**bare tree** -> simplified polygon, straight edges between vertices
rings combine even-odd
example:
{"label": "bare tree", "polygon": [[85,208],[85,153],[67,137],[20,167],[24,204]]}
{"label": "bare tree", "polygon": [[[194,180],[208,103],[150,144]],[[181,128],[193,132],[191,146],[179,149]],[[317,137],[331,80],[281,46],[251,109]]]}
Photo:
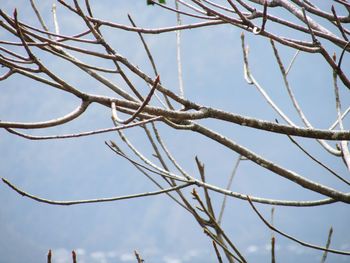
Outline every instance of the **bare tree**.
{"label": "bare tree", "polygon": [[[247,262],[246,256],[238,247],[239,243],[221,224],[226,204],[232,198],[245,200],[267,228],[272,229],[271,248],[272,262],[276,262],[275,255],[275,235],[280,235],[308,248],[323,251],[323,263],[329,253],[349,256],[350,252],[330,247],[332,229],[326,246],[308,243],[281,230],[274,222],[267,219],[257,207],[257,203],[273,206],[302,207],[324,206],[340,202],[346,204],[350,203],[348,174],[340,174],[307,150],[299,140],[303,138],[319,143],[318,150],[334,157],[350,171],[350,155],[348,145],[350,132],[346,127],[346,119],[350,109],[348,94],[350,88],[349,71],[343,62],[350,49],[349,40],[350,4],[345,0],[334,0],[328,10],[328,4],[322,3],[323,8],[317,6],[316,1],[282,0],[238,0],[234,1],[178,0],[172,2],[144,1],[145,8],[157,8],[158,12],[170,12],[176,15],[176,24],[168,27],[151,28],[139,27],[129,15],[130,25],[116,23],[94,15],[94,7],[87,1],[69,1],[58,0],[59,5],[84,26],[83,30],[72,35],[61,34],[55,7],[53,9],[54,31],[50,31],[36,5],[31,1],[36,17],[41,24],[41,28],[24,22],[21,18],[21,10],[14,10],[13,15],[0,10],[2,33],[0,63],[6,71],[1,77],[1,81],[20,75],[53,89],[57,89],[74,97],[79,103],[75,110],[61,117],[40,122],[17,122],[9,120],[0,120],[0,127],[15,135],[31,140],[52,140],[74,138],[116,131],[120,138],[118,142],[110,141],[106,143],[110,150],[130,163],[157,186],[159,190],[137,194],[98,199],[63,201],[49,200],[24,191],[3,177],[3,182],[20,194],[36,201],[54,205],[69,205],[108,202],[164,194],[171,198],[193,216],[213,244],[213,250],[219,263],[225,258],[230,262]],[[191,85],[184,81],[181,51],[181,32],[203,28],[209,33],[220,25],[242,29],[240,48],[242,53],[245,81],[258,91],[276,115],[274,120],[256,118],[221,109],[208,104],[200,104],[204,97],[198,93],[196,99],[187,98],[185,86]],[[160,124],[175,130],[185,130],[220,145],[239,155],[226,187],[210,183],[207,179],[204,163],[197,156],[194,161],[198,169],[198,175],[187,171],[168,148],[159,128]],[[333,77],[333,87],[328,87],[334,94],[335,115],[329,121],[329,129],[321,129],[314,126],[297,97],[289,80],[289,74],[297,57],[307,54],[320,57]],[[305,159],[320,166],[324,174],[313,176],[296,172],[299,168],[291,170],[236,141],[233,133],[227,136],[217,131],[216,127],[223,124],[227,127],[238,125],[259,135],[266,134],[272,138],[279,135],[297,147]],[[293,200],[272,199],[231,191],[232,181],[242,161],[262,168],[258,171],[267,171],[322,197],[316,200],[300,200],[296,191]],[[276,64],[280,72],[291,105],[297,114],[287,114],[280,104],[256,78],[250,65],[249,50],[245,38],[246,33],[270,42]],[[148,34],[158,35],[175,31],[179,90],[174,91],[162,82],[162,74],[157,67],[162,62],[154,59],[144,36]],[[52,127],[69,124],[83,115],[91,105],[99,105],[110,109],[110,115],[115,126],[105,129],[98,129],[77,133],[50,135],[30,135],[23,130],[48,130]],[[149,73],[119,52],[117,44],[108,40],[108,35],[121,31],[137,34],[153,71]],[[65,61],[79,71],[79,76],[89,77],[109,91],[108,95],[91,93],[65,79],[63,74],[52,69],[52,59]],[[141,128],[151,146],[154,158],[132,143],[123,130]],[[289,64],[285,64],[279,52],[279,46],[295,53]],[[323,183],[325,174],[331,174],[333,181],[341,184],[340,191],[329,184]],[[214,192],[223,196],[223,203],[212,202]],[[223,92],[219,87],[212,87],[212,93]],[[183,190],[191,188],[191,197]],[[144,261],[136,252],[138,262]],[[143,87],[148,87],[146,94]]]}

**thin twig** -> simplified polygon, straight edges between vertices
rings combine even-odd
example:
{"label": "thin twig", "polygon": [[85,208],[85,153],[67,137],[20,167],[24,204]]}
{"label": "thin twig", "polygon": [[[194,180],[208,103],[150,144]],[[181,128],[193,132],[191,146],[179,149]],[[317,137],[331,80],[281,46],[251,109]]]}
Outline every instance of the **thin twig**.
{"label": "thin twig", "polygon": [[[275,243],[276,239],[274,233],[274,232],[272,229],[271,236],[271,262],[274,263],[276,262],[275,247]],[[271,210],[271,225],[274,226],[274,217],[275,207],[272,207]]]}
{"label": "thin twig", "polygon": [[[208,213],[210,213],[212,218],[215,220],[215,215],[211,200],[208,190],[205,186],[203,187],[205,198],[206,204],[208,209]],[[205,173],[205,169],[204,164],[200,162],[197,156],[195,156],[195,159],[196,163],[201,179],[203,183],[206,183]]]}
{"label": "thin twig", "polygon": [[261,31],[264,31],[265,30],[265,26],[267,21],[267,9],[268,5],[267,4],[267,0],[265,0],[264,4],[263,15],[263,19],[261,29]]}
{"label": "thin twig", "polygon": [[[350,106],[341,114],[340,119],[343,120],[347,115],[350,111]],[[329,127],[329,130],[333,130],[339,123],[338,118],[337,116],[337,120]]]}
{"label": "thin twig", "polygon": [[[208,228],[204,226],[203,229],[204,233],[209,236],[212,240],[213,241],[221,247],[224,251],[226,253],[232,257],[239,263],[246,263],[240,259],[231,252],[220,240],[218,240],[217,236],[211,232]],[[231,261],[232,263],[232,260]]]}
{"label": "thin twig", "polygon": [[249,84],[253,84],[262,95],[269,105],[291,126],[297,127],[296,126],[290,119],[289,119],[287,115],[285,115],[281,109],[277,106],[264,89],[255,79],[252,74],[249,67],[248,62],[248,50],[246,46],[245,45],[245,38],[243,33],[242,32],[241,37],[242,46],[244,61],[244,68],[246,79],[247,79]]}
{"label": "thin twig", "polygon": [[184,4],[189,7],[196,12],[201,14],[203,15],[197,15],[193,13],[186,12],[178,10],[167,5],[162,4],[155,2],[153,3],[155,4],[166,10],[168,10],[176,14],[181,14],[185,16],[191,17],[208,20],[214,19],[216,18],[213,18],[209,15],[199,9],[194,8],[193,6],[186,3],[180,0],[176,0]]}
{"label": "thin twig", "polygon": [[[276,46],[275,45],[273,40],[270,40],[271,45],[274,52],[275,57],[280,69],[283,79],[286,88],[289,96],[295,109],[303,122],[308,128],[312,129],[314,128],[309,121],[302,110],[290,86],[287,78],[287,74],[283,64]],[[324,149],[328,151],[328,152],[337,156],[340,156],[340,151],[337,150],[330,146],[326,141],[322,140],[317,140]]]}
{"label": "thin twig", "polygon": [[156,89],[160,79],[159,74],[154,81],[153,85],[149,93],[146,98],[145,98],[140,106],[131,117],[130,117],[126,120],[122,121],[118,120],[119,123],[123,124],[127,124],[131,122],[139,115],[149,102],[151,99]]}
{"label": "thin twig", "polygon": [[56,3],[53,3],[52,9],[53,17],[54,24],[55,30],[55,34],[59,35],[60,33],[58,21],[57,14],[57,8]]}
{"label": "thin twig", "polygon": [[300,50],[297,50],[294,55],[289,64],[286,70],[285,69],[285,74],[288,75],[292,67],[293,66],[296,59],[300,52]]}
{"label": "thin twig", "polygon": [[73,263],[77,263],[77,256],[75,251],[73,249],[72,253],[72,257]]}
{"label": "thin twig", "polygon": [[[146,125],[142,126],[145,132],[150,143],[151,143],[152,147],[155,152],[156,156],[160,162],[164,170],[168,172],[170,172],[170,171],[167,166],[164,159],[157,146],[150,131],[149,130]],[[186,198],[180,190],[176,191],[176,192],[179,196],[183,202],[181,205],[183,207],[189,212],[193,215],[194,208],[192,208],[190,204],[187,200]],[[177,185],[176,181],[171,179],[169,180],[165,177],[162,178],[171,186],[175,186]],[[189,181],[193,181],[193,179],[189,176],[185,176],[188,180]],[[154,124],[152,124],[154,132],[156,130]],[[158,138],[159,134],[155,136],[159,139],[161,138]]]}
{"label": "thin twig", "polygon": [[[136,164],[137,163],[130,162],[132,165],[144,175],[154,184],[155,184],[158,188],[163,189],[165,188],[155,179],[142,167]],[[120,156],[125,156],[126,158],[126,154],[117,146],[115,142],[111,141],[110,142],[110,143],[105,142],[106,145],[114,152]],[[166,193],[169,197],[186,210],[190,210],[188,208],[173,196],[172,197],[171,193]]]}
{"label": "thin twig", "polygon": [[135,250],[134,253],[138,263],[142,263],[146,261],[144,260],[143,260],[140,254]]}
{"label": "thin twig", "polygon": [[[341,103],[339,93],[339,88],[337,82],[337,72],[335,71],[333,71],[333,82],[335,97],[336,105],[336,109],[338,120],[340,130],[344,130],[343,121],[342,123],[341,114]],[[350,154],[348,146],[348,141],[341,141],[340,143],[340,147],[343,159],[349,171],[350,171]],[[339,63],[340,65],[340,60]]]}
{"label": "thin twig", "polygon": [[338,74],[340,70],[341,72],[341,66],[344,55],[346,50],[349,45],[350,47],[350,42],[348,41],[344,47],[340,56],[339,61],[337,67],[337,72]]}
{"label": "thin twig", "polygon": [[272,263],[276,263],[275,247],[275,243],[276,239],[273,235],[271,238],[271,261]]}
{"label": "thin twig", "polygon": [[47,263],[51,263],[52,261],[51,262],[52,258],[52,252],[50,248],[47,255]]}
{"label": "thin twig", "polygon": [[212,242],[214,249],[216,255],[219,263],[223,263],[223,261],[221,257],[220,253],[218,249],[215,241],[213,240]]}
{"label": "thin twig", "polygon": [[253,30],[253,33],[256,35],[258,35],[265,31],[265,29],[266,23],[268,19],[267,18],[267,10],[268,4],[267,0],[264,0],[263,12],[262,17],[262,24],[260,29],[257,27],[256,26]]}
{"label": "thin twig", "polygon": [[123,200],[127,200],[137,198],[157,195],[167,193],[169,192],[178,190],[189,186],[194,183],[187,183],[173,187],[160,190],[159,191],[147,192],[136,194],[121,196],[108,198],[88,199],[84,200],[64,201],[51,200],[39,197],[28,193],[20,189],[16,186],[11,183],[6,179],[2,177],[2,181],[11,188],[19,194],[21,195],[29,198],[36,201],[53,205],[61,205],[65,206],[81,204],[98,203],[117,201]]}
{"label": "thin twig", "polygon": [[[242,200],[247,200],[247,195],[236,192],[234,192],[200,181],[194,179],[189,181],[188,179],[182,178],[172,173],[166,171],[160,172],[157,167],[153,164],[151,164],[152,167],[156,167],[157,170],[152,169],[141,164],[133,160],[129,157],[122,153],[118,147],[111,141],[112,146],[106,143],[109,148],[122,157],[128,160],[132,164],[147,170],[155,174],[175,180],[182,182],[190,182],[200,186],[205,187],[204,186],[213,191],[236,198]],[[250,196],[250,199],[254,202],[271,205],[279,206],[302,207],[307,207],[320,206],[330,204],[337,202],[338,201],[331,198],[311,201],[298,201],[280,200],[263,198]]]}
{"label": "thin twig", "polygon": [[303,246],[318,250],[325,251],[336,254],[345,255],[349,256],[350,255],[350,251],[343,251],[339,250],[329,249],[328,248],[315,245],[308,243],[305,242],[295,238],[294,237],[283,232],[278,229],[270,224],[261,214],[257,209],[253,203],[248,196],[248,201],[250,205],[253,209],[254,211],[267,227],[279,234]]}
{"label": "thin twig", "polygon": [[30,123],[16,122],[12,122],[0,121],[0,127],[5,128],[11,128],[32,129],[38,129],[52,127],[60,125],[71,121],[82,115],[90,104],[90,102],[88,101],[82,101],[80,106],[78,106],[75,110],[68,114],[59,118],[41,122]]}
{"label": "thin twig", "polygon": [[[324,205],[333,203],[338,201],[331,198],[313,201],[294,201],[280,200],[270,199],[255,197],[250,197],[253,202],[255,202],[272,205],[301,207],[316,206]],[[136,155],[140,157],[144,162],[152,167],[157,170],[153,170],[139,163],[120,153],[119,150],[110,147],[111,149],[121,156],[125,158],[132,163],[146,169],[151,172],[174,179],[179,181],[186,182],[188,181],[188,179],[182,178],[176,175],[163,170],[155,165],[146,158],[139,152],[136,149],[124,136],[123,139],[124,141],[125,139],[128,145]],[[216,192],[234,197],[243,200],[247,200],[247,195],[223,189],[207,183],[204,183],[194,179],[194,183],[200,186],[204,186],[211,190]]]}
{"label": "thin twig", "polygon": [[148,167],[133,160],[120,152],[118,148],[109,147],[118,154],[132,163],[137,165],[151,172],[162,176],[163,177],[167,177],[167,178],[183,182],[188,182],[188,179],[177,175],[159,167],[152,162],[144,156],[136,148],[126,137],[123,132],[119,131],[118,130],[119,135],[121,138],[137,157],[141,159],[145,164],[151,167],[152,167],[152,169]]}
{"label": "thin twig", "polygon": [[22,133],[10,128],[6,128],[7,131],[11,133],[30,140],[45,140],[60,139],[75,138],[88,136],[95,135],[103,133],[111,132],[124,129],[127,129],[143,125],[150,122],[158,121],[163,117],[155,117],[141,121],[121,126],[103,129],[99,129],[91,131],[84,132],[71,134],[58,135],[44,136],[36,136],[23,133]]}
{"label": "thin twig", "polygon": [[350,11],[350,3],[347,2],[347,0],[334,0],[334,1],[339,3],[345,6],[346,7],[348,7]]}
{"label": "thin twig", "polygon": [[157,140],[159,144],[165,153],[168,158],[173,164],[176,168],[184,177],[189,179],[189,180],[193,179],[178,163],[171,153],[168,149],[161,137],[159,132],[155,124],[153,123],[152,122],[152,127]]}
{"label": "thin twig", "polygon": [[[34,11],[43,29],[48,32],[49,30],[44,21],[40,13],[40,12],[36,6],[35,2],[33,1],[35,0],[30,0],[30,1],[32,8]],[[48,35],[49,37],[51,36],[49,35]]]}
{"label": "thin twig", "polygon": [[229,245],[237,255],[242,262],[247,262],[243,255],[240,252],[232,242],[227,236],[223,230],[217,223],[215,219],[205,206],[195,189],[193,189],[192,192],[193,197],[197,200],[200,205],[201,208],[209,218],[211,223],[212,223],[214,224],[214,228],[220,233],[227,242]]}
{"label": "thin twig", "polygon": [[244,16],[244,15],[237,7],[233,2],[232,0],[227,0],[228,2],[231,6],[235,12],[239,16],[242,21],[242,23],[249,27],[254,28],[255,28],[254,24]]}
{"label": "thin twig", "polygon": [[[177,65],[178,77],[179,91],[180,97],[184,97],[184,88],[182,72],[181,52],[181,32],[182,31],[178,30],[176,32],[176,45]],[[179,6],[177,0],[173,0],[175,1],[176,16],[177,26],[181,26],[182,22],[181,21],[181,17],[179,11]]]}
{"label": "thin twig", "polygon": [[306,149],[305,149],[294,139],[290,136],[287,137],[294,143],[292,144],[294,144],[310,158],[318,164],[324,168],[340,180],[348,185],[350,185],[350,182],[336,173],[336,172],[327,166],[321,161],[320,161],[309,153]]}
{"label": "thin twig", "polygon": [[[158,76],[159,74],[154,60],[150,50],[141,32],[137,32],[139,36],[145,50],[152,67],[154,72],[155,76]],[[164,98],[166,103],[169,108],[170,109],[174,109],[168,97],[163,93]],[[133,27],[137,28],[137,27],[130,14],[128,14],[128,18],[131,23]],[[159,95],[155,94],[157,98],[164,107],[166,107],[163,102],[158,96]],[[160,84],[161,84],[160,80],[159,83]]]}
{"label": "thin twig", "polygon": [[[331,227],[329,231],[326,245],[326,248],[329,249],[329,245],[330,247],[333,232],[333,228]],[[328,251],[324,251],[321,261],[321,263],[325,263],[327,257]]]}
{"label": "thin twig", "polygon": [[[155,153],[154,155],[155,155],[160,162],[162,166],[164,169],[165,170],[169,172],[170,171],[159,149],[150,131],[146,125],[143,125],[142,127],[144,130],[151,145]],[[156,125],[151,125],[154,126]]]}
{"label": "thin twig", "polygon": [[314,44],[317,45],[319,44],[319,42],[316,37],[314,33],[314,31],[309,21],[309,19],[306,14],[305,8],[302,8],[302,12],[304,17],[304,20],[308,28]]}
{"label": "thin twig", "polygon": [[331,10],[334,16],[336,23],[336,24],[344,39],[344,40],[349,41],[349,40],[340,21],[337,14],[335,9],[333,4],[331,7]]}
{"label": "thin twig", "polygon": [[[217,234],[217,239],[225,246],[225,242],[223,238],[222,231],[216,227],[215,228],[216,223],[213,222],[216,221],[215,214],[209,192],[206,186],[204,185],[203,187],[204,191],[205,199],[207,207],[204,212],[210,214],[209,217],[208,225],[213,225],[214,228]],[[195,159],[200,175],[201,179],[203,183],[206,183],[205,173],[204,164],[200,162],[197,156],[196,155]],[[232,263],[234,262],[231,255],[224,250],[228,261]],[[200,198],[197,194],[196,199]]]}
{"label": "thin twig", "polygon": [[[236,174],[239,164],[242,159],[242,157],[243,156],[239,155],[233,169],[228,181],[226,188],[226,190],[232,189],[231,188],[231,184],[232,186],[233,179]],[[218,219],[218,224],[221,225],[222,220],[225,208],[226,207],[227,195],[225,195],[223,199],[223,200],[219,214]]]}
{"label": "thin twig", "polygon": [[117,28],[128,31],[132,31],[137,32],[148,34],[157,34],[176,31],[181,30],[185,30],[204,27],[223,24],[226,24],[227,22],[219,20],[208,21],[190,24],[186,24],[178,26],[175,26],[160,28],[153,29],[149,28],[131,27],[126,25],[114,23],[113,22],[105,21],[99,19],[88,17],[89,21],[95,22],[101,25]]}
{"label": "thin twig", "polygon": [[330,187],[311,180],[304,177],[300,175],[293,171],[284,168],[260,156],[248,149],[225,137],[218,133],[203,126],[198,124],[194,124],[191,128],[191,130],[203,135],[219,143],[245,157],[265,169],[267,169],[276,174],[297,184],[302,187],[310,190],[327,196],[346,203],[350,203],[350,194],[342,192]]}
{"label": "thin twig", "polygon": [[[215,230],[217,235],[217,239],[225,246],[225,242],[223,236],[222,230],[215,226],[218,225],[218,226],[220,225],[216,223],[216,218],[209,192],[207,187],[205,185],[203,186],[206,204],[205,213],[209,216],[209,220],[208,224],[214,227]],[[206,183],[205,172],[204,164],[200,162],[197,156],[196,155],[195,159],[200,175],[201,179],[203,183]],[[224,250],[227,259],[230,263],[234,262],[231,255]],[[197,194],[196,199],[199,199],[199,196]],[[201,202],[201,206],[203,205]]]}

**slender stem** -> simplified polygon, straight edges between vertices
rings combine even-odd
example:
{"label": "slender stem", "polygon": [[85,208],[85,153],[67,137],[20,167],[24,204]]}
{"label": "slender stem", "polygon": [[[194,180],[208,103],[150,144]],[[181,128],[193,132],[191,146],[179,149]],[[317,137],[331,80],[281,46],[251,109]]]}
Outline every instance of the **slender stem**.
{"label": "slender stem", "polygon": [[[340,129],[340,130],[344,130],[343,121],[342,123],[341,114],[341,103],[339,93],[339,88],[337,82],[337,73],[335,70],[333,73],[334,94],[335,92],[336,109],[338,121]],[[348,141],[341,141],[340,143],[340,147],[343,159],[349,171],[350,171],[350,154],[348,146]],[[339,64],[341,63],[339,60]]]}
{"label": "slender stem", "polygon": [[[333,228],[331,226],[328,234],[328,236],[326,246],[327,249],[329,249],[329,245],[330,247],[333,232]],[[324,252],[322,256],[321,263],[325,263],[328,253],[328,251],[324,251]]]}
{"label": "slender stem", "polygon": [[47,263],[51,263],[52,261],[52,252],[50,248],[47,255]]}
{"label": "slender stem", "polygon": [[[239,164],[242,159],[242,157],[243,156],[239,155],[233,169],[228,181],[226,188],[226,190],[229,190],[231,187],[233,180],[234,176],[235,176],[238,169]],[[223,199],[223,200],[219,214],[218,219],[218,224],[221,225],[222,220],[225,208],[226,207],[227,195],[225,195]]]}
{"label": "slender stem", "polygon": [[350,194],[341,192],[327,186],[318,183],[308,179],[290,170],[285,169],[278,165],[272,162],[267,160],[256,154],[246,148],[239,145],[233,141],[217,133],[198,124],[195,124],[191,130],[203,135],[219,143],[236,152],[240,154],[264,168],[269,170],[276,174],[289,180],[292,182],[297,184],[304,188],[308,189],[346,203],[350,203]]}
{"label": "slender stem", "polygon": [[[280,69],[284,82],[286,88],[289,96],[295,109],[302,120],[306,126],[307,127],[313,129],[313,127],[305,115],[300,106],[291,88],[287,78],[287,72],[285,69],[281,59],[279,55],[279,53],[273,41],[271,40],[270,42],[274,52],[275,57]],[[323,148],[332,154],[337,155],[335,156],[340,156],[340,151],[331,147],[328,143],[323,140],[317,140]]]}
{"label": "slender stem", "polygon": [[294,139],[290,136],[287,137],[294,143],[292,144],[294,144],[303,152],[310,158],[315,162],[321,166],[332,174],[340,180],[348,185],[350,185],[350,182],[344,178],[342,177],[333,170],[327,166],[321,161],[320,161],[309,153],[306,149],[305,149]]}
{"label": "slender stem", "polygon": [[213,240],[212,242],[214,249],[216,255],[219,263],[223,263],[223,261],[221,257],[220,253],[218,249],[215,241]]}
{"label": "slender stem", "polygon": [[262,221],[265,225],[277,233],[301,245],[307,247],[312,248],[317,250],[326,251],[329,253],[331,253],[343,255],[350,255],[350,251],[343,251],[339,250],[329,249],[328,248],[315,245],[305,242],[295,238],[294,237],[283,232],[278,229],[270,224],[268,222],[261,214],[257,209],[249,198],[248,197],[248,201],[254,211]]}
{"label": "slender stem", "polygon": [[15,130],[10,128],[6,128],[7,131],[11,133],[30,140],[45,140],[62,139],[75,138],[88,136],[95,135],[103,133],[111,132],[120,130],[127,129],[143,125],[150,122],[158,121],[162,118],[160,117],[156,117],[152,118],[137,122],[120,126],[104,129],[99,129],[85,132],[70,134],[59,135],[37,136],[26,134]]}
{"label": "slender stem", "polygon": [[5,128],[11,128],[32,129],[38,129],[52,127],[67,123],[75,119],[81,115],[83,114],[90,104],[90,102],[88,101],[82,101],[81,105],[76,108],[75,110],[68,114],[59,118],[41,122],[30,123],[14,122],[10,122],[0,121],[0,127]]}
{"label": "slender stem", "polygon": [[[276,240],[275,235],[273,229],[271,232],[271,263],[275,263],[276,262],[275,247],[275,242]],[[275,207],[272,207],[271,210],[271,226],[274,226],[274,217]]]}
{"label": "slender stem", "polygon": [[187,187],[191,185],[191,183],[187,183],[173,187],[168,188],[157,191],[140,193],[138,194],[134,194],[122,196],[106,198],[90,199],[85,200],[63,201],[51,200],[39,197],[28,193],[20,189],[16,186],[8,181],[7,179],[3,178],[2,177],[2,181],[11,188],[19,194],[21,195],[29,198],[36,201],[53,205],[61,205],[65,206],[81,204],[97,203],[110,202],[115,201],[126,200],[143,197],[158,195],[178,190]]}
{"label": "slender stem", "polygon": [[[184,97],[184,88],[182,72],[181,52],[181,32],[182,31],[178,30],[176,32],[176,45],[177,63],[178,79],[179,87],[179,91],[180,97]],[[182,22],[181,21],[181,17],[179,12],[176,12],[176,14],[177,26],[181,26]],[[177,0],[173,0],[175,1],[175,5],[176,11],[179,11],[179,5]]]}

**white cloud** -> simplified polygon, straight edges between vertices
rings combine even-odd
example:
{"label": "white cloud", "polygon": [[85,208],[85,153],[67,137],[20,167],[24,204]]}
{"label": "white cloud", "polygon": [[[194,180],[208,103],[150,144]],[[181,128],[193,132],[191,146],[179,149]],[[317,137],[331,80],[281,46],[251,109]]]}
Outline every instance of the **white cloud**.
{"label": "white cloud", "polygon": [[57,248],[59,249],[53,249],[52,252],[52,257],[56,263],[71,263],[71,252],[66,249],[62,248]]}
{"label": "white cloud", "polygon": [[109,258],[116,258],[118,256],[117,252],[113,251],[108,251],[110,252],[106,252],[106,256]]}
{"label": "white cloud", "polygon": [[250,245],[249,247],[248,245],[247,252],[248,253],[256,253],[260,250],[258,246],[254,245]]}
{"label": "white cloud", "polygon": [[133,254],[129,253],[125,253],[120,256],[120,260],[123,262],[131,262],[136,260],[135,256]]}
{"label": "white cloud", "polygon": [[95,251],[97,252],[92,252],[90,255],[92,259],[99,263],[107,263],[106,254],[105,252],[99,251]]}
{"label": "white cloud", "polygon": [[179,259],[174,257],[168,256],[164,256],[163,258],[163,262],[168,263],[182,263],[182,260]]}
{"label": "white cloud", "polygon": [[305,253],[305,249],[299,245],[291,244],[287,246],[287,248],[289,251],[299,255]]}
{"label": "white cloud", "polygon": [[78,256],[82,256],[86,254],[86,253],[85,249],[79,248],[75,250],[75,251]]}
{"label": "white cloud", "polygon": [[159,251],[159,249],[154,246],[150,246],[152,247],[144,248],[142,250],[141,252],[140,250],[141,254],[145,257],[156,256],[156,255],[161,253],[161,251]]}
{"label": "white cloud", "polygon": [[192,250],[187,251],[183,257],[184,262],[185,261],[189,261],[189,262],[194,258],[199,256],[200,252],[201,251],[197,250],[194,249]]}

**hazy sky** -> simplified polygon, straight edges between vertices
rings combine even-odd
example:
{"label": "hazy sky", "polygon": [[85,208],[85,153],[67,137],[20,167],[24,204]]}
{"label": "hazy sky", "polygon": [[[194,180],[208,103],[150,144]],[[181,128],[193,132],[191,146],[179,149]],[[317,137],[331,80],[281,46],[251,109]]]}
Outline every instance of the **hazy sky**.
{"label": "hazy sky", "polygon": [[[133,253],[135,249],[149,262],[179,263],[190,262],[215,262],[210,240],[187,212],[166,196],[156,196],[110,203],[81,205],[65,207],[47,205],[22,197],[4,185],[0,183],[0,263],[30,263],[45,262],[47,250],[52,249],[56,263],[70,262],[70,250],[75,249],[80,263],[136,262]],[[104,142],[112,140],[127,150],[116,133],[111,133],[76,139],[43,141],[29,141],[0,130],[0,174],[27,192],[49,199],[68,200],[117,196],[156,190],[155,186],[129,163],[109,150]],[[282,121],[253,86],[248,85],[244,79],[240,38],[241,30],[227,25],[184,31],[182,35],[182,55],[185,96],[198,103],[257,118],[273,121],[277,118]],[[71,96],[20,76],[14,76],[0,83],[0,119],[6,121],[40,121],[62,116],[75,108],[79,102]],[[203,121],[204,124],[272,161],[312,179],[344,191],[349,189],[304,156],[286,137],[221,122]],[[330,226],[334,229],[332,244],[337,249],[350,250],[349,208],[343,204],[335,204],[324,207],[306,208],[276,207],[274,222],[280,229],[308,242],[324,246]],[[328,128],[335,120],[336,115],[331,72],[320,56],[300,53],[289,76],[289,80],[299,102],[315,128]],[[205,163],[208,182],[224,188],[238,155],[198,134],[173,130],[160,123],[159,128],[165,142],[184,169],[198,178],[195,156]],[[246,202],[229,198],[222,224],[249,262],[269,262],[271,233],[257,217]],[[233,191],[267,198],[309,200],[323,198],[244,160],[239,167],[232,187]],[[276,62],[269,41],[246,33],[246,41],[250,48],[250,66],[254,76],[283,110],[297,124],[302,125],[291,104]],[[156,7],[147,6],[145,1],[120,1],[91,1],[96,17],[128,25],[127,14],[131,14],[139,26],[147,28],[165,27],[177,23],[174,14]],[[175,32],[145,36],[157,64],[162,83],[171,90],[178,92],[176,60]],[[62,134],[111,127],[111,111],[100,106],[92,106],[83,116],[70,124],[41,131],[33,131],[32,134]],[[151,75],[152,69],[136,33],[105,30],[105,36],[120,53]],[[43,55],[42,60],[70,83],[89,93],[112,95],[110,90],[61,60]],[[323,253],[307,249],[278,235],[276,236],[277,262],[319,262]],[[331,156],[316,143],[306,139],[299,139],[310,151],[345,177],[350,176],[340,159]],[[71,35],[83,31],[83,23],[58,4],[57,11],[61,34]],[[18,7],[19,18],[34,26],[38,24],[28,1],[2,1],[1,8],[10,14]],[[140,127],[126,132],[132,142],[150,159],[156,162],[145,136]],[[51,6],[54,1],[37,1],[49,27],[53,31]],[[278,46],[285,64],[289,63],[296,51]],[[350,105],[349,91],[340,84],[344,109]],[[327,262],[350,262],[348,257],[329,255]],[[218,212],[224,197],[213,192],[213,201]],[[131,78],[144,95],[148,88],[137,78]],[[269,219],[271,207],[264,205],[256,205]],[[111,80],[126,89],[125,83],[110,75]],[[269,28],[287,34],[291,33],[268,23]],[[103,61],[89,60],[85,61],[111,67]],[[2,28],[0,34],[1,39],[10,39]],[[344,68],[349,68],[349,58],[344,57]],[[330,50],[339,53],[339,49],[325,43]],[[348,117],[343,124],[348,128],[350,123]],[[185,189],[185,193],[189,195],[191,189]]]}

